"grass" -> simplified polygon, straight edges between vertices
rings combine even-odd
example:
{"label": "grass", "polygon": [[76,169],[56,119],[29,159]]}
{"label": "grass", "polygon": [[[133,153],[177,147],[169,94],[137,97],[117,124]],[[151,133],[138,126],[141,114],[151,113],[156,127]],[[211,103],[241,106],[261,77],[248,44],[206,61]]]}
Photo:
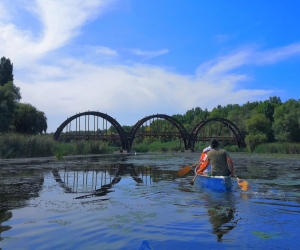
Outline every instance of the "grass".
{"label": "grass", "polygon": [[[6,159],[9,158],[21,158],[44,157],[54,156],[58,159],[64,158],[62,156],[73,155],[102,154],[111,153],[121,147],[114,146],[110,146],[110,144],[99,141],[91,141],[87,142],[83,141],[65,143],[54,141],[52,134],[36,135],[25,135],[13,133],[4,133],[0,135],[0,158]],[[134,141],[132,149],[139,153],[152,152],[173,152],[184,151],[184,144],[177,139],[163,142],[152,138],[141,141],[138,140]],[[262,154],[300,154],[300,144],[296,143],[267,143],[259,145],[254,149],[253,153]],[[230,152],[247,152],[250,150],[246,148],[240,148],[236,145],[231,146],[221,145],[220,146]],[[196,143],[194,151],[197,152],[201,152],[204,148],[208,146],[208,143]]]}
{"label": "grass", "polygon": [[71,155],[98,154],[108,153],[114,150],[101,142],[99,141],[82,142],[62,143],[58,142],[53,139],[52,135],[25,135],[13,133],[5,133],[0,135],[0,158],[6,159],[11,158],[21,158],[44,157],[55,156],[58,160],[64,156]]}

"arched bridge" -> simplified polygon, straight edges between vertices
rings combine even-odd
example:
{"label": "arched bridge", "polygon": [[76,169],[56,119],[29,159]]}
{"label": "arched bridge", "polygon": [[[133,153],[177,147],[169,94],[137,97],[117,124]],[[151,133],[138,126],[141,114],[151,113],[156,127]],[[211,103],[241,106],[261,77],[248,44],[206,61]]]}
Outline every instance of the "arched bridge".
{"label": "arched bridge", "polygon": [[238,147],[245,147],[244,136],[236,125],[227,119],[223,118],[213,118],[201,121],[194,128],[190,134],[183,125],[183,124],[173,117],[163,114],[159,114],[147,116],[138,121],[131,129],[130,131],[125,131],[124,129],[115,119],[108,115],[97,111],[86,111],[88,112],[79,113],[67,119],[59,126],[54,134],[54,140],[63,141],[67,142],[72,141],[87,140],[118,141],[121,143],[123,150],[130,151],[134,141],[140,138],[175,138],[180,139],[180,145],[182,141],[185,149],[193,151],[196,143],[201,141],[208,142],[212,137],[216,138],[220,141],[238,145]]}

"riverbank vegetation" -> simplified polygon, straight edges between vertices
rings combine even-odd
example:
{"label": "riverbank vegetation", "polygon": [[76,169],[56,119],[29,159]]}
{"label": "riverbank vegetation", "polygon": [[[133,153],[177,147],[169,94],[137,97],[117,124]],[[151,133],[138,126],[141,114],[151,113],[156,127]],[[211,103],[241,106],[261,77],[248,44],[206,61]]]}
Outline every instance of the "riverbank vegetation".
{"label": "riverbank vegetation", "polygon": [[98,141],[93,141],[87,142],[81,141],[77,142],[65,143],[58,142],[53,139],[53,135],[46,134],[40,135],[26,135],[15,133],[4,133],[0,135],[0,157],[5,159],[10,158],[22,158],[41,157],[45,157],[54,156],[57,158],[61,158],[67,155],[76,155],[97,154],[110,153],[114,148],[102,142]]}
{"label": "riverbank vegetation", "polygon": [[[53,139],[53,134],[33,135],[24,135],[16,133],[4,133],[0,135],[0,158],[4,159],[13,158],[49,157],[54,156],[59,159],[69,155],[107,154],[109,153],[118,152],[122,149],[118,144],[109,142],[95,141],[91,141],[87,142],[83,141],[64,143],[66,142],[59,142]],[[167,142],[160,142],[160,141],[152,139],[139,143],[134,143],[133,150],[138,153],[169,152],[182,152],[182,148],[179,140],[171,140]],[[279,143],[276,142],[272,143],[267,143],[259,145],[254,148],[253,153],[274,154],[300,154],[300,144],[296,143]],[[250,150],[247,148],[240,148],[236,145],[222,145],[220,146],[230,152],[246,152]],[[196,143],[195,152],[200,152],[203,148],[207,146],[207,143]]]}
{"label": "riverbank vegetation", "polygon": [[14,80],[13,71],[13,65],[9,58],[2,57],[0,60],[0,133],[8,132],[12,132],[26,134],[38,134],[46,133],[47,129],[47,119],[44,112],[40,111],[35,107],[28,103],[20,103],[21,97],[20,88],[15,85],[13,81]]}

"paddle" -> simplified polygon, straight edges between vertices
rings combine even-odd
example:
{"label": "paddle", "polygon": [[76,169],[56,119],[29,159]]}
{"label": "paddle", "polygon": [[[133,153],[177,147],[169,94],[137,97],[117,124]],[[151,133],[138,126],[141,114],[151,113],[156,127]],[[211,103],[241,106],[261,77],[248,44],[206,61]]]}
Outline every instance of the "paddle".
{"label": "paddle", "polygon": [[199,161],[195,162],[194,164],[190,166],[186,166],[183,168],[179,170],[177,175],[180,177],[182,177],[190,172],[191,168],[199,163]]}
{"label": "paddle", "polygon": [[245,180],[241,179],[240,179],[236,176],[232,176],[235,177],[237,179],[239,187],[244,191],[247,191],[252,189],[251,185]]}
{"label": "paddle", "polygon": [[198,175],[198,174],[197,172],[193,179],[190,183],[190,185],[194,185],[195,180]]}

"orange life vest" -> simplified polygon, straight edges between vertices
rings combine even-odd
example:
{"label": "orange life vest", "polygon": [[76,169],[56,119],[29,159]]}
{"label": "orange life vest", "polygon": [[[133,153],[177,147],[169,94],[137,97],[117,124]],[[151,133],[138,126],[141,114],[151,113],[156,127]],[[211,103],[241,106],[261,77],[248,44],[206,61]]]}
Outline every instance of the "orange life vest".
{"label": "orange life vest", "polygon": [[207,152],[202,152],[201,156],[200,157],[200,163],[198,167],[197,168],[197,173],[202,174],[203,174],[203,171],[207,168],[203,169],[205,165],[209,165],[206,163],[207,159],[207,157],[205,162],[204,160],[207,154]]}

